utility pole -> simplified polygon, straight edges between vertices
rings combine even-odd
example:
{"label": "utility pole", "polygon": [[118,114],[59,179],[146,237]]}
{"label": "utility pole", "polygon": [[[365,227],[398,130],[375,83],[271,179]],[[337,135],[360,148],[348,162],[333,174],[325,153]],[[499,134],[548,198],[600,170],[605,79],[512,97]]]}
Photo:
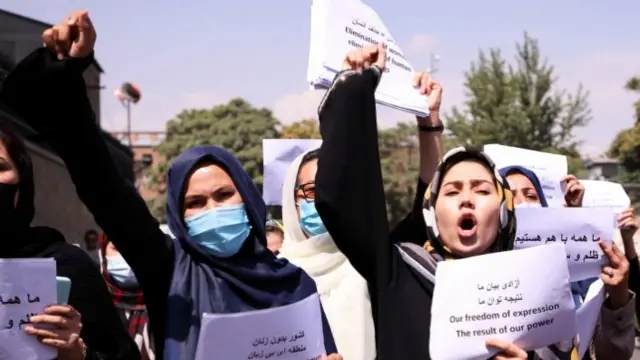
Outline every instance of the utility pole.
{"label": "utility pole", "polygon": [[114,94],[121,103],[125,108],[126,112],[126,135],[128,143],[128,147],[133,150],[132,124],[131,113],[131,105],[138,103],[141,97],[141,92],[137,86],[128,82],[124,82],[119,89],[114,90]]}
{"label": "utility pole", "polygon": [[429,66],[426,71],[431,75],[436,74],[439,70],[438,65],[441,59],[439,55],[432,53],[430,55]]}

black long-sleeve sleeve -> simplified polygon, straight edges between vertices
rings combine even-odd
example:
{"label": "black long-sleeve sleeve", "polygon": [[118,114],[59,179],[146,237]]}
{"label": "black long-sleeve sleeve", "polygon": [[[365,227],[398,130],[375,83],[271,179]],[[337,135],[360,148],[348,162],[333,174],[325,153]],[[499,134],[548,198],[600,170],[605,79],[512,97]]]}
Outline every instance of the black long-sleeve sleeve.
{"label": "black long-sleeve sleeve", "polygon": [[640,301],[637,300],[637,297],[640,296],[640,263],[638,257],[629,260],[629,289],[636,294],[636,302],[635,306],[636,312],[636,317],[637,321],[636,326],[637,332],[640,332],[638,324],[640,324]]}
{"label": "black long-sleeve sleeve", "polygon": [[418,181],[413,206],[411,210],[404,219],[399,222],[390,234],[390,239],[392,243],[405,242],[410,242],[420,246],[424,245],[426,238],[426,225],[423,216],[423,205],[425,192],[426,192],[429,185],[418,178]]}
{"label": "black long-sleeve sleeve", "polygon": [[93,58],[59,60],[47,49],[38,49],[22,61],[3,83],[0,95],[0,104],[26,121],[48,141],[65,163],[80,198],[93,215],[96,221],[132,268],[144,292],[152,326],[155,331],[164,328],[164,308],[167,297],[173,262],[173,249],[171,241],[166,237],[131,183],[120,175],[94,118],[82,74]]}
{"label": "black long-sleeve sleeve", "polygon": [[320,130],[323,140],[319,153],[318,168],[316,176],[316,206],[325,226],[337,245],[358,272],[371,284],[375,284],[378,276],[378,269],[389,269],[388,259],[389,255],[388,226],[382,176],[380,164],[374,93],[378,80],[374,70],[369,69],[360,74],[339,74],[331,89],[326,94],[320,109]]}

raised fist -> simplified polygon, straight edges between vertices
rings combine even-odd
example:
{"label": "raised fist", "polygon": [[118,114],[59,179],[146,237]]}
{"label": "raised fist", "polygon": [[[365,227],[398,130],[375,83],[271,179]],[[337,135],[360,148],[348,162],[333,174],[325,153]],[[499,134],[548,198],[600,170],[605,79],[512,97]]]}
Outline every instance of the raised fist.
{"label": "raised fist", "polygon": [[386,62],[386,51],[382,43],[377,45],[371,45],[361,48],[351,50],[346,56],[343,62],[343,70],[350,70],[361,71],[373,65],[375,65],[383,71],[385,70]]}
{"label": "raised fist", "polygon": [[44,46],[57,54],[58,59],[62,60],[66,56],[74,58],[83,58],[89,56],[93,51],[96,40],[96,33],[87,12],[83,10],[73,11],[64,21],[44,31],[42,35]]}

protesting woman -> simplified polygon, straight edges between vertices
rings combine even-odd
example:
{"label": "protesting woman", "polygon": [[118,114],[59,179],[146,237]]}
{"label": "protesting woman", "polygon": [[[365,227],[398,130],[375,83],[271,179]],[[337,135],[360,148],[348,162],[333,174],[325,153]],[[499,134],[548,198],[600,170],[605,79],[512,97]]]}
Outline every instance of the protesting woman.
{"label": "protesting woman", "polygon": [[[30,317],[31,324],[48,325],[43,327],[28,325],[23,328],[25,332],[37,337],[40,342],[58,349],[59,360],[94,359],[139,359],[139,354],[135,346],[117,319],[117,314],[108,292],[93,262],[83,250],[68,243],[60,232],[52,228],[30,226],[35,213],[34,202],[35,190],[31,158],[24,142],[9,126],[3,123],[0,127],[0,237],[2,241],[0,248],[0,258],[53,258],[56,262],[56,275],[69,278],[72,284],[67,305],[60,304],[48,306],[43,314]],[[4,105],[11,99],[7,97],[14,79],[8,78],[0,95],[0,102]],[[23,101],[30,99],[26,96],[18,100]]]}
{"label": "protesting woman", "polygon": [[119,252],[113,243],[109,241],[104,233],[100,236],[99,243],[99,259],[101,271],[105,282],[110,291],[121,320],[138,347],[141,355],[141,360],[155,360],[155,354],[152,339],[149,333],[148,324],[148,315],[145,304],[144,297],[133,271],[129,265]]}
{"label": "protesting woman", "polygon": [[[194,360],[203,313],[232,313],[271,308],[294,303],[316,293],[316,285],[303,271],[284,260],[279,260],[267,249],[265,232],[266,206],[251,179],[236,158],[223,149],[212,146],[191,148],[180,155],[169,168],[167,183],[167,213],[169,228],[177,240],[172,240],[164,234],[133,186],[119,174],[92,114],[81,72],[92,60],[90,51],[71,59],[65,59],[93,29],[86,12],[79,12],[53,28],[55,36],[45,39],[46,48],[39,51],[19,65],[13,76],[17,87],[12,90],[36,99],[38,105],[20,109],[23,117],[46,137],[66,164],[79,196],[134,272],[145,297],[157,358]],[[328,324],[323,316],[325,348],[329,354],[336,351]],[[51,51],[58,52],[58,58],[51,55]]]}
{"label": "protesting woman", "polygon": [[[580,341],[591,341],[590,354],[585,354],[585,358],[602,359],[629,359],[633,355],[635,342],[635,294],[629,291],[629,263],[623,254],[613,244],[612,249],[615,254],[615,258],[609,258],[610,267],[603,267],[601,278],[605,285],[608,296],[602,307],[598,324],[593,339],[580,339]],[[549,207],[543,189],[538,177],[534,172],[521,166],[511,166],[500,169],[500,174],[505,177],[513,193],[515,207]],[[570,207],[581,207],[584,194],[584,187],[575,176],[570,175],[562,180],[567,182],[565,193],[565,204]],[[570,283],[576,309],[581,306],[589,286],[595,279]],[[618,224],[623,228],[627,229],[626,217],[621,217],[622,222]]]}
{"label": "protesting woman", "polygon": [[[345,62],[346,71],[341,73],[321,104],[320,124],[323,141],[319,154],[315,202],[323,222],[339,248],[355,268],[369,283],[378,302],[376,335],[378,360],[428,359],[430,318],[434,267],[431,278],[424,277],[405,262],[399,248],[390,243],[377,142],[374,92],[386,59],[383,47],[365,49],[350,53]],[[484,253],[510,250],[513,245],[515,230],[508,194],[490,160],[481,153],[459,149],[446,156],[436,175],[427,209],[429,213],[441,191],[446,191],[434,210],[438,213],[439,224],[428,223],[428,254],[434,262],[448,257],[449,250],[458,256],[471,256]],[[461,241],[459,233],[459,219],[463,216],[474,216],[477,223],[473,242]],[[513,345],[495,341],[490,344],[499,346],[507,357],[526,358],[526,353]],[[441,189],[438,185],[447,182],[446,189]],[[505,212],[509,216],[501,218],[500,212]],[[455,188],[454,184],[460,184],[464,189]],[[370,68],[375,62],[379,69]]]}
{"label": "protesting woman", "polygon": [[315,181],[318,159],[318,150],[313,150],[300,155],[293,162],[286,173],[282,191],[282,208],[285,236],[279,255],[303,269],[315,282],[338,348],[342,356],[347,360],[375,360],[375,344],[374,327],[371,310],[371,303],[366,281],[356,272],[347,259],[338,249],[323,224],[315,207]]}
{"label": "protesting woman", "polygon": [[[372,286],[372,297],[378,298],[377,321],[377,351],[379,359],[428,359],[431,302],[433,293],[437,262],[512,249],[515,235],[515,224],[510,191],[490,160],[481,152],[460,148],[448,152],[436,173],[426,196],[424,212],[427,242],[422,247],[407,243],[395,247],[389,237],[377,141],[377,133],[374,92],[385,65],[386,56],[383,46],[352,51],[345,60],[345,71],[341,72],[320,106],[320,126],[323,142],[320,151],[316,181],[316,206],[324,224],[339,248],[347,257],[354,267]],[[513,344],[496,339],[486,343],[502,352],[495,358],[516,359],[536,358],[535,353],[528,354]],[[468,229],[469,218],[474,224]]]}

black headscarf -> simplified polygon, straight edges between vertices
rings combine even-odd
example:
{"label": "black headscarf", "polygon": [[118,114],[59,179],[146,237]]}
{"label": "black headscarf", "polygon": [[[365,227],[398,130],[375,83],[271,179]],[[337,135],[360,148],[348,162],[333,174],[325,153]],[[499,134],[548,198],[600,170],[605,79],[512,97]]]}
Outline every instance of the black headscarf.
{"label": "black headscarf", "polygon": [[[0,142],[4,147],[10,159],[5,159],[12,162],[18,173],[19,183],[15,184],[0,183],[0,239],[0,258],[28,258],[41,256],[45,250],[53,244],[60,242],[65,242],[63,235],[54,229],[46,227],[30,227],[35,214],[34,198],[35,194],[34,176],[31,158],[24,142],[18,134],[7,123],[0,123]],[[16,193],[18,201],[15,203]]]}

